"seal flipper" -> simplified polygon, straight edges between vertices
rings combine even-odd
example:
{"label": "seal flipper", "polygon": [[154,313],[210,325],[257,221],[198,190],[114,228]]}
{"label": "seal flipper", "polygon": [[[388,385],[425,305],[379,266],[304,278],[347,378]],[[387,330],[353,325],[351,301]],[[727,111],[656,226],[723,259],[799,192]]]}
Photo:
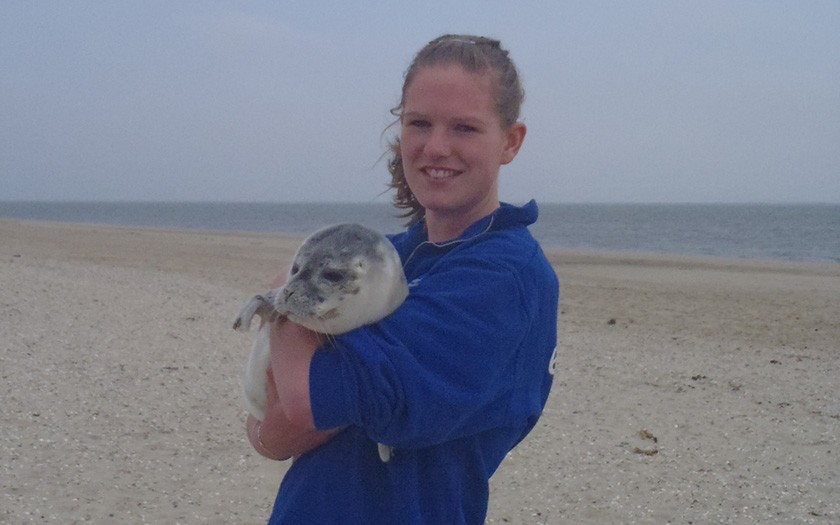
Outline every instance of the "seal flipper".
{"label": "seal flipper", "polygon": [[275,322],[282,314],[276,310],[274,305],[275,289],[264,295],[257,295],[245,304],[233,322],[233,330],[248,331],[252,320],[255,315],[259,315],[264,321]]}
{"label": "seal flipper", "polygon": [[393,448],[383,444],[379,443],[377,444],[380,460],[384,463],[389,462],[393,454]]}

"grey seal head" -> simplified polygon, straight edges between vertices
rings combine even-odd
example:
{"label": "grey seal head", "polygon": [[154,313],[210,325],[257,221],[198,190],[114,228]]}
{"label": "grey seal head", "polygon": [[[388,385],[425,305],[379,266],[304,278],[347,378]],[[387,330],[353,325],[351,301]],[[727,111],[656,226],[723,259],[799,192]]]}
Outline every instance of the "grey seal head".
{"label": "grey seal head", "polygon": [[[304,241],[295,254],[286,284],[265,294],[255,296],[245,304],[234,321],[233,328],[247,332],[254,315],[259,315],[263,320],[272,322],[285,318],[322,334],[337,335],[381,320],[399,307],[408,295],[408,288],[399,256],[389,240],[377,232],[357,224],[339,224],[322,229],[312,234]],[[266,398],[266,373],[270,354],[267,321],[256,335],[245,369],[243,381],[246,408],[258,420],[264,419]],[[392,448],[379,444],[380,459],[387,462],[391,458]]]}

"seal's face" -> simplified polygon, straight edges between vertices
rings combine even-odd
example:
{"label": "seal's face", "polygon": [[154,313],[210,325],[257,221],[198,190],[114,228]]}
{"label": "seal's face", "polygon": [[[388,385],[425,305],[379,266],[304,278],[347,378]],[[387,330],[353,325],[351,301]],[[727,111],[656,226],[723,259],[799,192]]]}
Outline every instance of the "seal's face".
{"label": "seal's face", "polygon": [[293,321],[321,333],[338,334],[377,320],[391,313],[407,296],[407,287],[398,256],[389,241],[379,234],[361,226],[344,224],[322,229],[306,239],[296,254],[287,283],[275,298],[277,310],[284,313]]}

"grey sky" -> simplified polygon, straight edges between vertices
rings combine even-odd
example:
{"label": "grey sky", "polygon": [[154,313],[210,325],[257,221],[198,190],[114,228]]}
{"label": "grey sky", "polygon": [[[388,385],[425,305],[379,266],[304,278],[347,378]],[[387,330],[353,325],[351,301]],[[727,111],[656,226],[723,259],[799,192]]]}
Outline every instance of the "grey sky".
{"label": "grey sky", "polygon": [[529,132],[519,157],[502,171],[502,198],[516,203],[533,197],[546,202],[840,202],[840,1],[551,1],[330,2],[90,1],[3,0],[0,4],[0,200],[382,201],[387,174],[379,158],[385,147],[391,107],[397,102],[403,73],[415,51],[432,38],[447,32],[471,32],[500,38],[520,67],[527,91],[523,115]]}

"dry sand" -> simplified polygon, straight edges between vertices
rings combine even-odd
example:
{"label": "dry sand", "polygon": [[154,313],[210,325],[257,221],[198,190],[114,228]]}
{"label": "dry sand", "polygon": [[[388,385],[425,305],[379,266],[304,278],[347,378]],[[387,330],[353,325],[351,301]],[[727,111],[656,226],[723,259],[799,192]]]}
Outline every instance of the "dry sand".
{"label": "dry sand", "polygon": [[[556,251],[550,254],[561,281],[560,366],[545,414],[531,436],[510,455],[493,479],[488,523],[681,523],[840,523],[840,266]],[[238,379],[251,339],[230,329],[229,322],[244,300],[267,285],[282,261],[291,258],[297,239],[260,235],[229,235],[0,221],[0,523],[263,523],[286,465],[265,460],[252,451],[244,436]]]}

